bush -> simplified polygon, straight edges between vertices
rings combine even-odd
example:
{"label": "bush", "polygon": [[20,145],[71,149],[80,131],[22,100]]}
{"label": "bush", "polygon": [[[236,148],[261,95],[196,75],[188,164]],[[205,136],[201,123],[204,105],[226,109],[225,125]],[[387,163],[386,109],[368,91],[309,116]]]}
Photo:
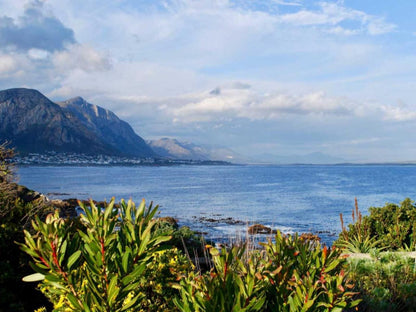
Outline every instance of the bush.
{"label": "bush", "polygon": [[[122,202],[119,209],[114,209],[114,199],[110,204],[104,209],[100,209],[91,202],[89,207],[80,204],[85,212],[80,218],[84,227],[79,229],[72,220],[65,220],[59,217],[58,211],[48,216],[44,222],[37,218],[33,225],[37,234],[33,235],[25,230],[25,244],[20,245],[22,249],[31,256],[33,260],[32,267],[39,273],[42,280],[40,287],[44,293],[53,304],[56,311],[135,311],[144,307],[150,307],[152,298],[171,300],[167,293],[155,296],[155,290],[149,294],[146,286],[158,279],[158,274],[149,279],[144,280],[148,268],[156,265],[155,259],[162,257],[160,244],[169,240],[169,236],[154,235],[152,231],[157,221],[153,219],[158,207],[146,207],[144,201],[137,207],[130,200],[128,203]],[[168,287],[166,281],[177,273],[171,271],[171,275],[162,274],[163,287]],[[169,255],[165,255],[164,261],[169,261]]]}
{"label": "bush", "polygon": [[270,241],[264,245],[266,253],[262,274],[265,279],[266,304],[264,311],[339,311],[356,306],[360,302],[351,300],[355,293],[351,292],[353,286],[344,270],[345,259],[341,258],[341,251],[336,248],[328,249],[325,245],[323,249],[318,241],[305,240],[297,236],[283,236],[279,231],[275,238],[275,242]]}
{"label": "bush", "polygon": [[211,256],[215,267],[209,272],[204,273],[198,272],[186,276],[177,287],[180,291],[180,298],[175,298],[174,301],[179,310],[184,312],[201,311],[211,312],[222,311],[260,311],[264,304],[265,299],[264,294],[259,286],[259,282],[261,277],[256,268],[257,261],[253,262],[243,263],[244,248],[238,247],[234,247],[228,251],[224,246],[220,251],[213,247],[209,246]]}
{"label": "bush", "polygon": [[[358,209],[357,200],[355,212],[353,210],[353,223],[348,225],[348,229],[343,228],[339,238],[335,243],[339,246],[345,247],[352,252],[368,252],[373,248],[383,249],[392,251],[397,250],[415,250],[416,246],[416,207],[411,199],[407,198],[399,205],[389,203],[382,207],[373,207],[369,208],[369,215],[363,217]],[[341,224],[342,222],[342,214],[341,216]]]}
{"label": "bush", "polygon": [[363,300],[359,308],[360,311],[414,311],[416,304],[416,281],[415,260],[411,258],[402,256],[395,253],[386,253],[380,256],[373,256],[372,259],[349,259],[348,263],[350,275],[356,286],[356,290],[359,291]]}
{"label": "bush", "polygon": [[275,241],[263,244],[264,250],[251,250],[247,253],[243,247],[233,247],[230,251],[223,248],[219,251],[211,246],[210,251],[215,266],[210,272],[193,274],[184,278],[178,287],[181,293],[180,299],[175,299],[175,303],[181,311],[187,312],[194,311],[339,311],[356,306],[360,300],[353,301],[352,297],[356,294],[350,291],[353,287],[343,268],[345,261],[340,255],[340,251],[336,249],[321,248],[319,242],[302,239],[296,235],[292,236],[283,236],[279,231],[275,237]]}

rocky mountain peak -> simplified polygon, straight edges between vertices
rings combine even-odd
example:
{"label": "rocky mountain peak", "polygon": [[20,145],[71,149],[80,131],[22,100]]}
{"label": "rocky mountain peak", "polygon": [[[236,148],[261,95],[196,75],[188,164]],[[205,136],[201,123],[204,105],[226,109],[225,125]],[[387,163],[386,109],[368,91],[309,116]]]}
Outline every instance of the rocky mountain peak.
{"label": "rocky mountain peak", "polygon": [[18,88],[0,91],[0,141],[11,141],[18,151],[25,153],[35,152],[40,153],[49,151],[93,154],[124,155],[140,157],[152,157],[156,156],[152,149],[134,131],[127,123],[119,119],[115,114],[110,111],[89,103],[80,97],[73,98],[59,103],[54,103],[38,91],[31,89]]}

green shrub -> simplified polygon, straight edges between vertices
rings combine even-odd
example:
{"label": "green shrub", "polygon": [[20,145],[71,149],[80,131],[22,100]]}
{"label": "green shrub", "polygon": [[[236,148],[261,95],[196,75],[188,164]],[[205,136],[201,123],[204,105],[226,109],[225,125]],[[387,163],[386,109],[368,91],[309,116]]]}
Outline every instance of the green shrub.
{"label": "green shrub", "polygon": [[353,223],[348,225],[348,230],[343,225],[341,214],[342,231],[339,238],[335,244],[346,248],[352,252],[368,252],[373,248],[384,249],[392,251],[395,250],[415,250],[416,246],[416,207],[411,199],[407,198],[399,205],[389,203],[382,207],[373,207],[369,208],[369,215],[363,217],[358,209],[357,200],[356,202],[355,213],[353,210]]}
{"label": "green shrub", "polygon": [[261,275],[257,273],[256,266],[257,261],[244,263],[244,248],[240,247],[234,247],[229,250],[223,247],[220,251],[213,247],[209,247],[214,267],[211,271],[203,274],[199,272],[185,276],[178,287],[181,297],[173,299],[176,305],[182,312],[203,311],[207,312],[230,311],[260,311],[264,304],[265,298],[259,286]]}
{"label": "green shrub", "polygon": [[355,293],[351,292],[353,286],[343,268],[345,262],[338,249],[321,248],[320,244],[315,241],[301,239],[298,235],[290,236],[285,236],[278,232],[274,241],[263,244],[264,249],[258,250],[251,250],[247,253],[242,247],[234,247],[230,250],[223,248],[219,251],[214,248],[209,248],[215,266],[210,272],[193,274],[184,278],[178,287],[181,292],[181,298],[174,301],[180,310],[185,312],[196,311],[291,311],[339,311],[356,306],[360,300],[352,301]]}
{"label": "green shrub", "polygon": [[413,311],[416,304],[416,281],[415,260],[411,258],[402,256],[395,253],[384,253],[370,259],[362,259],[352,258],[348,260],[348,269],[355,286],[356,291],[359,291],[363,300],[360,306],[360,311]]}
{"label": "green shrub", "polygon": [[55,311],[136,311],[142,307],[142,302],[149,307],[148,297],[143,280],[148,266],[152,266],[155,257],[160,257],[160,244],[170,239],[169,236],[154,235],[152,231],[157,221],[153,219],[158,207],[146,207],[144,201],[137,207],[130,200],[128,203],[122,202],[119,209],[114,209],[114,199],[105,209],[100,209],[91,202],[89,208],[81,204],[86,214],[80,216],[84,227],[79,229],[72,220],[65,220],[59,217],[59,212],[49,215],[44,222],[37,218],[33,223],[36,234],[32,235],[25,230],[25,244],[20,245],[22,249],[31,256],[33,260],[32,267],[43,279],[40,285],[43,292],[54,305]]}
{"label": "green shrub", "polygon": [[335,248],[329,249],[324,245],[323,249],[318,241],[302,240],[297,234],[293,236],[284,236],[278,231],[274,242],[269,241],[265,246],[266,255],[262,274],[265,279],[266,304],[264,308],[265,311],[339,311],[356,306],[359,301],[351,301],[355,293],[350,291],[353,286],[343,268],[345,261],[341,256],[341,251]]}

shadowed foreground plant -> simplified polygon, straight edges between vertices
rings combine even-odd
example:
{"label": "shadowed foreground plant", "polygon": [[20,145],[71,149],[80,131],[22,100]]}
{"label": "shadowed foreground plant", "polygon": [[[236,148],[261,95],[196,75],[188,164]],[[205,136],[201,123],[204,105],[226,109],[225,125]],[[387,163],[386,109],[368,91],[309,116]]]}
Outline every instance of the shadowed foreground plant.
{"label": "shadowed foreground plant", "polygon": [[265,311],[339,311],[356,306],[360,301],[351,301],[355,293],[350,291],[353,286],[343,269],[345,260],[341,256],[341,251],[335,248],[329,249],[325,246],[322,248],[319,242],[313,242],[301,239],[297,234],[284,236],[278,231],[274,242],[270,241],[264,245],[266,254],[262,274],[264,276],[266,300]]}
{"label": "shadowed foreground plant", "polygon": [[55,311],[136,311],[140,306],[142,300],[146,298],[146,293],[141,291],[141,278],[147,266],[152,263],[152,259],[157,253],[159,244],[171,238],[167,236],[153,235],[152,230],[157,221],[153,219],[158,207],[146,207],[144,200],[137,208],[131,200],[127,203],[122,201],[119,209],[114,209],[114,198],[109,205],[103,209],[97,208],[91,200],[89,208],[79,203],[85,214],[80,215],[82,226],[76,226],[74,221],[61,219],[57,211],[47,217],[44,223],[38,218],[32,223],[36,234],[32,235],[25,230],[25,244],[20,245],[22,249],[31,256],[34,261],[31,266],[43,279],[40,286],[44,293],[54,305]]}
{"label": "shadowed foreground plant", "polygon": [[175,298],[174,301],[177,307],[183,312],[202,311],[210,312],[231,311],[239,312],[260,311],[264,303],[264,295],[260,292],[258,275],[255,267],[250,259],[247,264],[243,262],[244,254],[244,247],[234,247],[228,252],[224,246],[220,251],[213,247],[209,247],[214,267],[212,270],[204,274],[196,273],[191,274],[185,277],[177,287],[180,289],[180,298]]}
{"label": "shadowed foreground plant", "polygon": [[316,311],[339,311],[355,307],[360,300],[353,301],[352,297],[357,294],[350,291],[353,287],[343,269],[345,261],[341,256],[340,250],[334,248],[330,250],[326,247],[322,248],[319,242],[302,239],[298,235],[290,236],[285,236],[278,232],[273,240],[263,244],[264,250],[250,250],[249,256],[245,256],[244,248],[234,247],[228,251],[224,248],[219,251],[214,248],[209,248],[215,266],[211,271],[204,274],[196,273],[183,279],[178,287],[181,295],[179,299],[175,299],[175,303],[182,312],[198,311],[220,311],[224,312],[233,311],[275,311],[279,312]]}

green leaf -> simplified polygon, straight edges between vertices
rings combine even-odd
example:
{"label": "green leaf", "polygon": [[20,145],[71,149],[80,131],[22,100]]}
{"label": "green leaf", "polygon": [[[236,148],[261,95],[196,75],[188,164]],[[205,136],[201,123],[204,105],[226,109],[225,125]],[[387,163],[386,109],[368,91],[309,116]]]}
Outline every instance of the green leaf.
{"label": "green leaf", "polygon": [[77,299],[72,293],[68,293],[67,296],[68,299],[72,305],[75,309],[83,311],[83,307],[80,305]]}
{"label": "green leaf", "polygon": [[69,257],[67,267],[68,265],[68,269],[72,269],[71,268],[73,265],[79,258],[81,254],[81,250],[78,250]]}
{"label": "green leaf", "polygon": [[140,300],[146,297],[145,296],[145,295],[140,293],[139,294],[132,298],[126,305],[122,307],[121,311],[124,311],[128,309],[134,305],[140,298]]}
{"label": "green leaf", "polygon": [[337,267],[340,263],[340,261],[339,260],[335,260],[329,264],[325,269],[325,273],[327,273],[331,271]]}
{"label": "green leaf", "polygon": [[130,258],[131,253],[130,252],[129,250],[125,252],[122,257],[122,267],[124,271],[124,273],[127,273],[128,266]]}
{"label": "green leaf", "polygon": [[116,275],[114,275],[111,279],[109,284],[108,291],[108,302],[110,306],[113,306],[115,300],[119,292],[119,287],[117,287],[118,276]]}

